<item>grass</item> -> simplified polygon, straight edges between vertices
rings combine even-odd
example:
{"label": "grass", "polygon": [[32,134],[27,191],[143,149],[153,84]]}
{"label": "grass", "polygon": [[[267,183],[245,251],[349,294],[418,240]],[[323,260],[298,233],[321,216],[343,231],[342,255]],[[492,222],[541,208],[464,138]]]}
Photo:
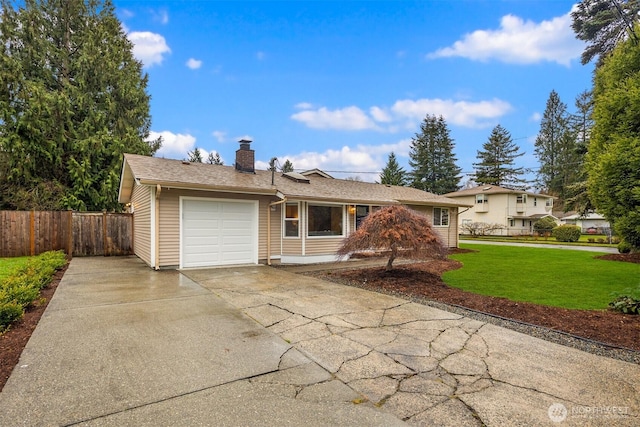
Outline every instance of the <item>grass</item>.
{"label": "grass", "polygon": [[449,257],[463,262],[463,268],[445,273],[442,278],[448,285],[478,294],[504,297],[514,301],[524,301],[544,305],[574,309],[606,309],[609,302],[613,299],[611,292],[620,292],[627,288],[634,288],[640,284],[640,265],[636,264],[595,259],[600,253],[537,247],[521,247],[490,245],[461,244],[460,248],[471,249],[478,252],[452,255]]}
{"label": "grass", "polygon": [[25,265],[28,261],[30,257],[26,256],[21,257],[7,258],[0,258],[0,282],[7,277],[16,269]]}

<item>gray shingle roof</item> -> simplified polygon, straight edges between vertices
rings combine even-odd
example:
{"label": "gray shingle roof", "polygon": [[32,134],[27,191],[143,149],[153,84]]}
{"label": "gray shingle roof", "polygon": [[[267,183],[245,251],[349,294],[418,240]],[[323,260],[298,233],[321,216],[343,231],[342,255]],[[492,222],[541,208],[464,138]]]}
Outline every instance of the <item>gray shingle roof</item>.
{"label": "gray shingle roof", "polygon": [[542,194],[538,194],[531,192],[520,190],[516,190],[502,187],[495,185],[482,185],[471,188],[465,189],[455,192],[444,194],[443,196],[452,198],[466,196],[470,196],[480,194],[526,194],[532,196],[540,196],[553,197],[551,196]]}
{"label": "gray shingle roof", "polygon": [[345,203],[434,205],[441,206],[470,206],[455,200],[412,188],[338,179],[326,178],[315,175],[308,176],[310,183],[296,182],[277,173],[273,177],[273,186],[271,172],[256,170],[255,174],[237,172],[233,166],[226,166],[184,162],[179,160],[167,159],[129,154],[125,154],[120,191],[120,200],[123,204],[129,201],[134,181],[146,185],[159,185],[166,187],[252,194],[270,194],[275,195],[280,192],[290,199],[300,199],[316,201],[332,201]]}

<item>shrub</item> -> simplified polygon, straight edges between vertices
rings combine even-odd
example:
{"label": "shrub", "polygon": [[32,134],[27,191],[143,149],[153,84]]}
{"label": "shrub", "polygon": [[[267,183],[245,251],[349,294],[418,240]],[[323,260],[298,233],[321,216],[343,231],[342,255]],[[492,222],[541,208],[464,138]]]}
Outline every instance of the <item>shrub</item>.
{"label": "shrub", "polygon": [[616,298],[609,303],[609,308],[614,311],[617,311],[626,314],[640,314],[640,285],[634,289],[630,288],[625,289],[622,293],[613,293],[612,296]]}
{"label": "shrub", "polygon": [[562,225],[553,229],[552,233],[556,240],[563,242],[577,242],[581,235],[581,231],[579,227],[571,225]]}
{"label": "shrub", "polygon": [[627,242],[623,240],[623,241],[620,242],[617,247],[619,253],[624,254],[630,253],[632,248],[632,246]]}
{"label": "shrub", "polygon": [[546,232],[551,232],[556,226],[557,228],[557,224],[555,221],[552,217],[547,216],[535,222],[533,226],[535,231],[540,232],[538,233],[543,234]]}
{"label": "shrub", "polygon": [[24,312],[23,308],[21,305],[14,302],[4,302],[0,301],[0,332],[6,330],[9,325],[20,318]]}

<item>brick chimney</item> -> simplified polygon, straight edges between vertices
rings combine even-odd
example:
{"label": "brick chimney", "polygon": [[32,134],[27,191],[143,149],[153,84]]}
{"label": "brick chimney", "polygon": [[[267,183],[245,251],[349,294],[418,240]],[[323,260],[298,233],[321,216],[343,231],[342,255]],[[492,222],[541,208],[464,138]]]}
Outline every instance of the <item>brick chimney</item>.
{"label": "brick chimney", "polygon": [[237,171],[248,173],[255,173],[255,154],[254,150],[250,149],[250,145],[252,141],[248,139],[242,139],[238,142],[240,143],[240,148],[236,152],[236,156],[235,167]]}

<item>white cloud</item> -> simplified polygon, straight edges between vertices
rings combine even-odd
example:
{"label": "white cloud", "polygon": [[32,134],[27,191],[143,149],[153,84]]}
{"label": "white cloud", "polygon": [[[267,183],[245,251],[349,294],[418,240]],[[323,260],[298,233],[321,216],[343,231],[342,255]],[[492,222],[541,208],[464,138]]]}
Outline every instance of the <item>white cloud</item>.
{"label": "white cloud", "polygon": [[[337,178],[358,177],[363,181],[373,182],[379,179],[379,173],[386,163],[389,153],[393,151],[398,157],[407,157],[410,149],[411,139],[404,139],[394,143],[375,145],[358,145],[354,147],[344,146],[339,149],[331,149],[321,152],[303,152],[296,154],[288,154],[277,158],[282,165],[287,159],[291,161],[296,171],[317,168],[323,170]],[[268,163],[261,161],[256,161],[256,169],[268,169]],[[351,173],[338,173],[334,171],[342,171]],[[362,173],[364,172],[376,172],[374,173]]]}
{"label": "white cloud", "polygon": [[217,141],[221,143],[226,141],[226,133],[227,132],[215,130],[217,131],[213,131],[212,134]]}
{"label": "white cloud", "polygon": [[427,58],[454,57],[461,57],[473,60],[485,61],[494,59],[508,63],[525,64],[537,63],[544,61],[554,62],[568,67],[571,61],[579,57],[584,48],[584,43],[576,39],[571,26],[571,15],[567,14],[537,23],[512,15],[503,16],[500,23],[500,28],[495,30],[477,30],[469,34],[465,34],[461,40],[455,42],[452,46],[440,49],[427,55]]}
{"label": "white cloud", "polygon": [[306,102],[301,102],[293,106],[297,109],[304,109],[304,110],[313,108],[313,104]]}
{"label": "white cloud", "polygon": [[135,57],[143,63],[145,67],[150,67],[155,64],[161,64],[164,59],[164,55],[170,53],[171,50],[167,44],[165,38],[159,34],[146,31],[139,32],[136,31],[128,33],[129,40],[134,44],[133,53]]}
{"label": "white cloud", "polygon": [[191,58],[186,62],[186,66],[191,69],[193,70],[198,69],[202,66],[202,60],[198,60],[193,58]]}
{"label": "white cloud", "polygon": [[542,116],[539,112],[536,112],[532,114],[530,118],[530,121],[534,122],[538,122],[541,120]]}
{"label": "white cloud", "polygon": [[[397,132],[400,128],[407,129],[414,129],[424,118],[428,114],[444,117],[449,124],[472,128],[481,128],[495,125],[499,118],[511,111],[512,107],[508,102],[498,99],[479,101],[465,101],[435,99],[397,100],[390,109],[377,106],[369,107],[369,115],[358,107],[352,106],[334,110],[329,110],[325,107],[314,109],[306,109],[291,116],[292,119],[303,123],[308,127],[316,129],[329,129],[357,131],[362,130],[372,130],[384,132]],[[297,107],[311,105],[304,103],[296,106]]]}
{"label": "white cloud", "polygon": [[509,112],[512,108],[508,102],[498,99],[477,102],[445,100],[437,99],[399,100],[393,105],[391,109],[396,115],[416,121],[421,121],[428,114],[439,116],[442,115],[449,124],[472,128],[485,127],[495,123],[497,119]]}
{"label": "white cloud", "polygon": [[194,136],[187,134],[178,134],[168,131],[157,132],[151,131],[149,136],[149,140],[154,140],[161,136],[163,140],[161,148],[155,154],[156,157],[162,157],[180,159],[186,158],[189,152],[195,148],[196,139]]}
{"label": "white cloud", "polygon": [[374,121],[364,112],[360,108],[353,106],[335,110],[328,110],[325,106],[315,110],[309,109],[296,113],[291,116],[292,119],[303,123],[310,128],[321,129],[361,130],[376,129],[378,128]]}
{"label": "white cloud", "polygon": [[169,15],[167,11],[165,10],[158,10],[156,11],[152,11],[152,14],[154,21],[159,22],[164,25],[168,24],[169,20]]}

